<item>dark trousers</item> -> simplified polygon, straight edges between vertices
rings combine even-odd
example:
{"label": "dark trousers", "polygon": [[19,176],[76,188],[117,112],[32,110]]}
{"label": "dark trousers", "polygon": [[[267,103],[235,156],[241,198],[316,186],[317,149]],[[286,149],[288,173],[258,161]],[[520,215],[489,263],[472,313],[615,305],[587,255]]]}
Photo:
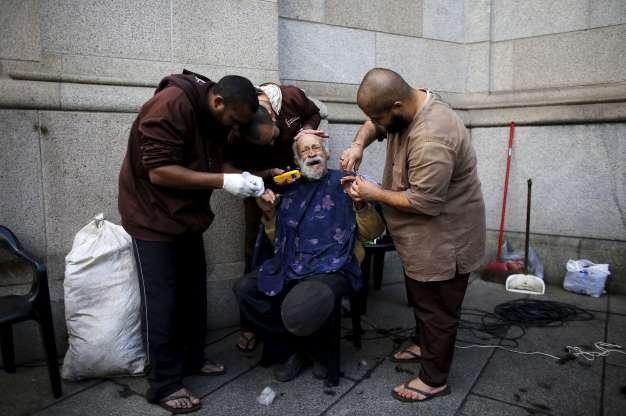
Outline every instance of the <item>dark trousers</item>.
{"label": "dark trousers", "polygon": [[[281,308],[282,302],[292,288],[301,281],[287,281],[282,291],[274,296],[268,296],[258,290],[256,270],[240,278],[233,288],[239,303],[243,326],[256,333],[264,342],[264,365],[283,362],[296,352],[303,352],[315,359],[324,362],[329,353],[327,340],[332,339],[330,320],[332,315],[321,328],[310,336],[300,337],[291,334],[284,325],[281,314]],[[308,278],[305,280],[317,280],[327,285],[333,294],[336,307],[340,306],[341,298],[351,290],[350,286],[345,277],[338,274],[320,274]]]}
{"label": "dark trousers", "polygon": [[414,308],[418,343],[421,349],[421,369],[418,377],[429,386],[438,387],[446,384],[453,357],[461,307],[468,283],[469,274],[457,274],[453,279],[433,282],[420,282],[405,276],[408,300]]}
{"label": "dark trousers", "polygon": [[146,397],[150,402],[156,401],[183,387],[181,377],[198,371],[203,366],[207,316],[206,266],[202,235],[186,235],[175,242],[156,242],[133,239],[142,296],[142,303],[144,340],[150,365],[148,377],[149,387]]}

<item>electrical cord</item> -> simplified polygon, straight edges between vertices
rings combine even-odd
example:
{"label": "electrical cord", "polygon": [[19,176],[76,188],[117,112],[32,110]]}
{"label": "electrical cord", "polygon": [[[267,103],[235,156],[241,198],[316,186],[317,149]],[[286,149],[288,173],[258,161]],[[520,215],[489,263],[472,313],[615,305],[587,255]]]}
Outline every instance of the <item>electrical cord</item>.
{"label": "electrical cord", "polygon": [[[567,353],[564,357],[560,357],[540,351],[527,352],[514,349],[519,346],[518,340],[524,336],[528,328],[537,327],[562,327],[566,322],[577,321],[587,321],[595,319],[593,313],[577,306],[560,302],[529,299],[519,299],[500,304],[495,307],[493,313],[474,308],[462,308],[461,318],[459,322],[459,330],[466,330],[475,338],[482,340],[496,340],[499,345],[474,344],[466,345],[455,345],[459,349],[478,348],[493,348],[524,355],[540,355],[557,360],[561,364],[579,357],[592,361],[596,358],[605,356],[613,352],[617,353],[626,354],[622,346],[598,341],[594,345],[597,351],[586,351],[578,346],[565,346]],[[362,341],[388,338],[392,339],[396,344],[400,344],[408,339],[413,328],[396,327],[387,329],[378,327],[366,319],[360,320],[372,328],[363,332]],[[369,332],[375,332],[375,336],[365,336]],[[510,334],[512,328],[514,332]]]}

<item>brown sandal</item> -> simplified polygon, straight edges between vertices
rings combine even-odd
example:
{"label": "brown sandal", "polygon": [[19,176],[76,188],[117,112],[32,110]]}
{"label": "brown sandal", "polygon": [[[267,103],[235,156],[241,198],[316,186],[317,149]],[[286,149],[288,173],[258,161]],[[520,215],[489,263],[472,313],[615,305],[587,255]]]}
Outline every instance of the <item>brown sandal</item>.
{"label": "brown sandal", "polygon": [[418,389],[408,386],[409,382],[403,383],[403,389],[409,390],[420,394],[425,397],[422,399],[410,399],[403,396],[398,393],[393,389],[391,392],[392,397],[399,401],[412,403],[415,402],[421,402],[429,400],[433,398],[438,397],[445,396],[451,393],[449,386],[447,386],[442,390],[438,392],[434,393],[428,393]]}
{"label": "brown sandal", "polygon": [[[404,349],[399,351],[398,351],[393,354],[390,359],[391,362],[398,363],[419,363],[421,360],[421,355],[419,355],[408,349]],[[395,355],[399,353],[402,354],[408,354],[413,358],[408,358],[404,359],[396,358]]]}
{"label": "brown sandal", "polygon": [[[200,375],[209,376],[217,376],[225,374],[226,371],[224,365],[218,363],[211,360],[205,360],[205,361],[202,367],[199,372]],[[209,365],[217,368],[221,367],[222,369],[221,370],[209,371],[204,371],[204,367],[206,366]]]}
{"label": "brown sandal", "polygon": [[[252,336],[246,336],[243,332],[240,334],[240,338],[239,341],[236,345],[237,349],[238,349],[242,352],[247,353],[251,352],[255,350],[258,344],[258,340],[255,334],[250,335]],[[240,342],[245,339],[244,346],[240,346]]]}
{"label": "brown sandal", "polygon": [[[202,408],[201,403],[193,404],[191,401],[191,397],[189,392],[176,395],[167,396],[159,400],[156,404],[167,411],[171,412],[173,414],[184,414],[194,412]],[[192,405],[191,407],[182,408],[175,407],[167,404],[167,402],[178,399],[188,399]]]}

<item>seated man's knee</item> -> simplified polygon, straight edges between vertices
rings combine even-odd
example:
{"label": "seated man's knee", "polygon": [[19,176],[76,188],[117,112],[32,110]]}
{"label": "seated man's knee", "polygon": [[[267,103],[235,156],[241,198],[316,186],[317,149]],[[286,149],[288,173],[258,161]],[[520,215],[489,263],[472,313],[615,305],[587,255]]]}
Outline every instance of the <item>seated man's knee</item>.
{"label": "seated man's knee", "polygon": [[318,281],[305,281],[296,285],[286,296],[281,305],[281,315],[285,326],[288,331],[297,336],[308,336],[314,333],[321,328],[333,312],[336,302],[333,291],[326,285]]}
{"label": "seated man's knee", "polygon": [[251,273],[241,277],[241,278],[237,280],[233,286],[233,291],[238,300],[254,294],[257,292],[257,283],[256,274]]}

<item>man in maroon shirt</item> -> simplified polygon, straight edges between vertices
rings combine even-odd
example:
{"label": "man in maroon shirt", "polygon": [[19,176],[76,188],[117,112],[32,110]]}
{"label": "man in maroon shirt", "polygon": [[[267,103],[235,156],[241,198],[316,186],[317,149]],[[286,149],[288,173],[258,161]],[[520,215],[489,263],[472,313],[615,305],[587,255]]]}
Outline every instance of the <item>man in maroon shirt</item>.
{"label": "man in maroon shirt", "polygon": [[[252,138],[234,134],[227,148],[225,158],[229,167],[235,170],[248,170],[264,178],[268,187],[273,185],[271,178],[294,166],[293,141],[297,134],[304,130],[317,135],[326,136],[323,131],[317,129],[321,121],[320,110],[312,100],[307,97],[303,90],[291,85],[280,85],[272,83],[264,83],[259,86],[258,93],[260,108],[266,110],[271,122],[264,117],[255,125],[260,126]],[[249,272],[256,239],[261,221],[262,213],[254,198],[246,198],[244,202],[245,218],[245,250],[246,272]],[[247,330],[244,317],[242,317],[242,333],[236,347],[245,353],[251,351],[256,347],[257,341],[255,334]]]}
{"label": "man in maroon shirt", "polygon": [[206,327],[206,264],[202,234],[215,218],[210,206],[211,191],[221,188],[241,197],[260,195],[265,188],[262,179],[249,173],[222,173],[223,153],[229,131],[250,122],[258,108],[257,92],[249,80],[238,76],[226,76],[216,83],[196,74],[186,72],[164,78],[159,85],[154,96],[144,104],[131,129],[127,151],[120,173],[118,203],[124,228],[133,238],[134,253],[137,261],[143,302],[145,340],[150,368],[148,379],[150,387],[146,394],[147,400],[175,413],[195,411],[201,404],[182,384],[182,376],[189,374],[215,375],[224,373],[224,367],[206,360],[204,354]]}

